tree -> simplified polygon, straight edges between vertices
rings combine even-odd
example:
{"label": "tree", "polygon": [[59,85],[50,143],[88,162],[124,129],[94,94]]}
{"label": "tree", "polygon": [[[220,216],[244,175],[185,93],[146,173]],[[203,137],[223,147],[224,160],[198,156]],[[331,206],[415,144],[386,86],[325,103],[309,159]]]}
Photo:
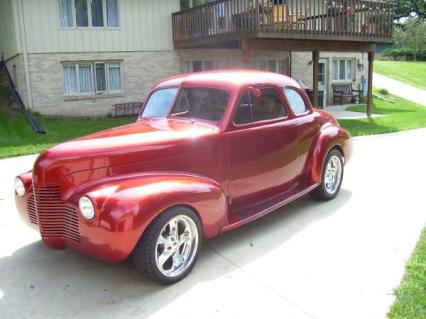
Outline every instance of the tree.
{"label": "tree", "polygon": [[392,1],[395,5],[395,19],[399,20],[401,18],[406,18],[412,16],[413,14],[417,17],[422,19],[426,19],[426,1],[424,0],[392,0]]}
{"label": "tree", "polygon": [[401,49],[409,49],[410,53],[412,51],[413,59],[417,61],[417,56],[420,51],[426,50],[426,20],[419,18],[409,18],[399,27],[395,28],[394,33],[394,47]]}

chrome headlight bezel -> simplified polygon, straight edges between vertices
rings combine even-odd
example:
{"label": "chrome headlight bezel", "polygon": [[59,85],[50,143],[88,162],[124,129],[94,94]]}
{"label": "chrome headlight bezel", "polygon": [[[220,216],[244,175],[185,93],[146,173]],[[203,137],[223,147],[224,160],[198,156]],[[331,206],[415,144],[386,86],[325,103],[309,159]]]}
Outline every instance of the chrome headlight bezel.
{"label": "chrome headlight bezel", "polygon": [[21,178],[17,177],[16,177],[14,181],[14,189],[17,196],[22,197],[25,195],[26,191],[24,183]]}
{"label": "chrome headlight bezel", "polygon": [[81,196],[79,200],[79,206],[80,212],[83,217],[88,220],[92,220],[94,219],[96,214],[94,205],[90,198],[87,196]]}

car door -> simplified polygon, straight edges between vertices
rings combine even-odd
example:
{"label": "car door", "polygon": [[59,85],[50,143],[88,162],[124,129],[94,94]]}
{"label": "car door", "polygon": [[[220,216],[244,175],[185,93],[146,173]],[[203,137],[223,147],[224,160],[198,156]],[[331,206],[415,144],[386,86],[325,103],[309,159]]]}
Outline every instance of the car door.
{"label": "car door", "polygon": [[283,96],[278,87],[266,86],[259,88],[243,88],[234,110],[233,120],[226,136],[228,148],[229,178],[229,195],[231,202],[234,207],[250,205],[254,202],[259,200],[259,196],[272,196],[293,182],[300,172],[298,170],[298,145],[294,142],[297,136],[295,124],[283,102]]}
{"label": "car door", "polygon": [[314,118],[315,115],[310,108],[307,95],[297,88],[288,86],[283,88],[283,90],[286,102],[294,117],[294,120],[297,127],[297,136],[296,141],[298,145],[299,165],[297,169],[301,171],[305,165],[315,137],[316,137],[320,128],[320,124]]}

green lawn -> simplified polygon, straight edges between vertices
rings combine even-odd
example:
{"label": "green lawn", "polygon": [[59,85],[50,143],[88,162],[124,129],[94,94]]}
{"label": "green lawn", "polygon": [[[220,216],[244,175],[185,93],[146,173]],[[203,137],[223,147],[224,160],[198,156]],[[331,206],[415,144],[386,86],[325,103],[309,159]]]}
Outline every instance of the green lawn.
{"label": "green lawn", "polygon": [[374,72],[376,72],[397,80],[398,80],[419,88],[426,89],[426,62],[417,62],[395,61],[374,61]]}
{"label": "green lawn", "polygon": [[77,137],[101,130],[129,123],[135,120],[134,118],[113,118],[91,119],[53,119],[40,116],[35,116],[40,122],[47,133],[45,134],[35,134],[20,112],[7,109],[0,104],[0,158],[31,154],[40,152],[55,144]]}
{"label": "green lawn", "polygon": [[396,300],[392,306],[388,316],[391,319],[398,319],[402,318],[407,319],[411,319],[426,318],[426,227],[423,231],[420,239],[415,250],[406,265],[406,271],[401,285],[395,290]]}
{"label": "green lawn", "polygon": [[[373,112],[376,113],[386,115],[386,116],[378,118],[345,120],[339,120],[339,123],[350,132],[353,136],[379,134],[394,132],[411,129],[426,127],[426,107],[417,104],[397,97],[392,97],[395,101],[395,103],[377,99],[374,100],[374,107]],[[348,107],[348,110],[353,111],[366,112],[366,106],[364,105]]]}

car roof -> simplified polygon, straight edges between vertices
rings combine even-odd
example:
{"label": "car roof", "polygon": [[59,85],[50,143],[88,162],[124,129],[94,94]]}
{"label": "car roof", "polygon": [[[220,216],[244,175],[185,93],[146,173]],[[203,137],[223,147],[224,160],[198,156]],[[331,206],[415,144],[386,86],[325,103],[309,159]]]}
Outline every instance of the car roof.
{"label": "car roof", "polygon": [[179,75],[167,78],[157,83],[153,88],[154,89],[173,86],[210,86],[226,88],[232,88],[237,89],[243,86],[252,85],[259,85],[270,84],[280,86],[291,86],[299,88],[301,87],[296,81],[289,77],[281,74],[256,70],[241,69],[237,70],[221,70],[197,72],[184,74]]}

